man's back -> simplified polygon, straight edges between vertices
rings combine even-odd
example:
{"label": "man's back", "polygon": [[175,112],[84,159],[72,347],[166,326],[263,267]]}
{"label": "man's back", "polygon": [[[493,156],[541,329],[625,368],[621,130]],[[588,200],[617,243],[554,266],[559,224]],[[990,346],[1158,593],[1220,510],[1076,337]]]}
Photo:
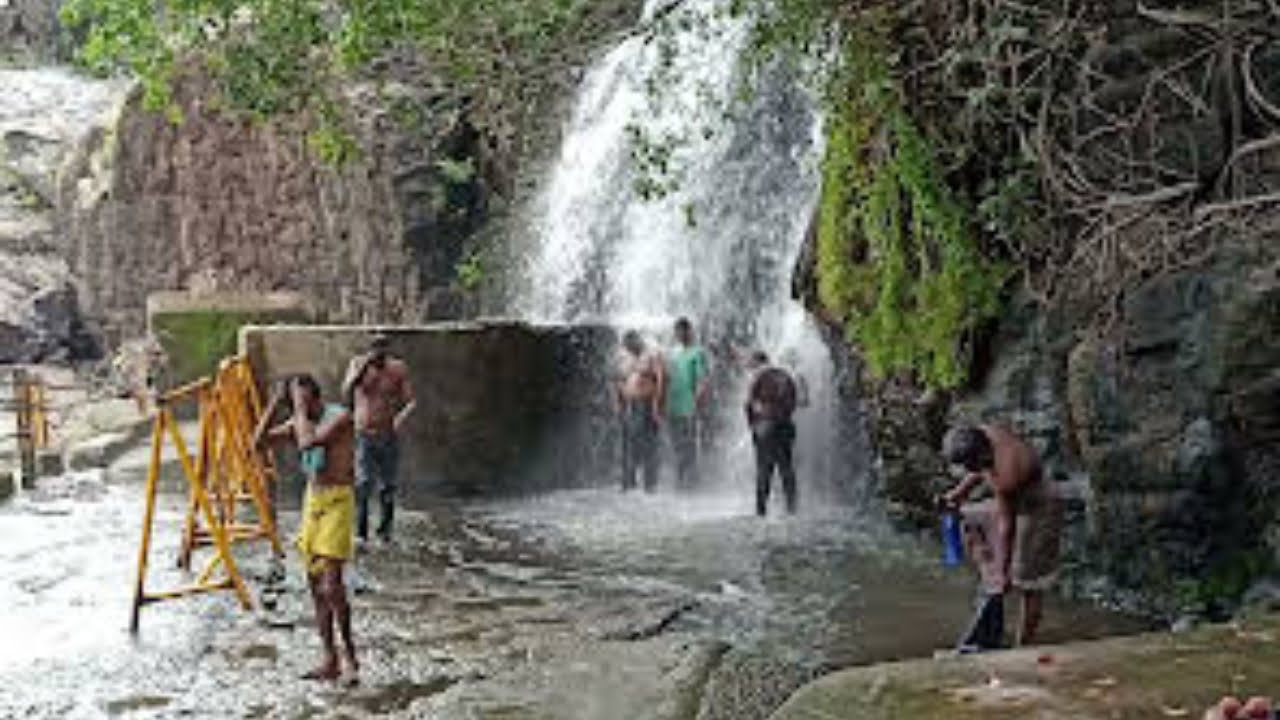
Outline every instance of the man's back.
{"label": "man's back", "polygon": [[989,425],[981,427],[991,441],[994,454],[994,470],[991,481],[995,492],[1007,495],[1015,495],[1024,488],[1041,480],[1042,472],[1039,457],[1035,450],[1019,437],[1003,427]]}
{"label": "man's back", "polygon": [[784,369],[774,366],[769,366],[759,371],[753,380],[749,392],[750,411],[754,418],[768,420],[786,420],[791,418],[797,406],[797,388],[794,380]]}

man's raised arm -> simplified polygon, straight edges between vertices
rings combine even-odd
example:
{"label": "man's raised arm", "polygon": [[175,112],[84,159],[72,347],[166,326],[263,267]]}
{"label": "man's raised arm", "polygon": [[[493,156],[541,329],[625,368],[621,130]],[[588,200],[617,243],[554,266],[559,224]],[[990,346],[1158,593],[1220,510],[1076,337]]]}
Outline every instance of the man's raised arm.
{"label": "man's raised arm", "polygon": [[293,436],[293,424],[288,420],[274,427],[269,427],[284,396],[278,386],[274,391],[266,407],[263,411],[253,435],[253,447],[262,447],[269,442],[276,442],[288,439]]}
{"label": "man's raised arm", "polygon": [[343,399],[348,402],[352,402],[354,390],[356,385],[359,381],[367,365],[369,357],[368,355],[362,355],[354,358],[349,362],[348,367],[341,386],[341,394]]}

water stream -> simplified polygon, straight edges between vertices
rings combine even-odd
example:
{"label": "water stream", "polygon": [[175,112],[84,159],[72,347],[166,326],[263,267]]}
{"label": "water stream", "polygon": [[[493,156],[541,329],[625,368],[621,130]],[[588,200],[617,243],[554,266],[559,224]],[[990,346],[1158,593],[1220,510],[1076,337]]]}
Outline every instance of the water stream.
{"label": "water stream", "polygon": [[[641,329],[659,348],[670,345],[669,328],[676,317],[689,316],[712,357],[722,390],[718,397],[719,425],[728,429],[712,463],[722,479],[748,471],[739,415],[742,375],[733,371],[744,350],[759,348],[802,375],[815,402],[799,415],[798,467],[813,489],[860,482],[857,459],[834,468],[837,411],[830,354],[810,316],[791,296],[791,278],[817,196],[822,124],[814,102],[793,73],[777,67],[750,84],[744,80],[744,52],[749,36],[749,19],[728,16],[723,0],[689,0],[674,7],[652,0],[645,7],[645,30],[620,43],[590,67],[578,92],[560,153],[533,214],[535,238],[516,312],[534,320],[565,322],[603,321],[616,327]],[[652,144],[669,153],[665,175],[639,159]],[[649,198],[637,185],[669,181],[666,194]]]}

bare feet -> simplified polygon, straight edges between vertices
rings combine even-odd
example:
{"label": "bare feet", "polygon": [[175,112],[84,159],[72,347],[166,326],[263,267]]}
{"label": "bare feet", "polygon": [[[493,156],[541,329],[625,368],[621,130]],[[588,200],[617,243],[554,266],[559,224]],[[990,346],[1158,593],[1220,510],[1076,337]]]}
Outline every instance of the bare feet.
{"label": "bare feet", "polygon": [[323,663],[314,669],[305,673],[301,677],[305,680],[315,680],[332,681],[337,679],[340,674],[340,669],[338,661],[336,657],[331,656],[325,659]]}
{"label": "bare feet", "polygon": [[343,678],[343,684],[349,687],[354,687],[359,685],[359,673],[360,665],[353,650],[349,650],[346,654],[346,665],[347,671]]}

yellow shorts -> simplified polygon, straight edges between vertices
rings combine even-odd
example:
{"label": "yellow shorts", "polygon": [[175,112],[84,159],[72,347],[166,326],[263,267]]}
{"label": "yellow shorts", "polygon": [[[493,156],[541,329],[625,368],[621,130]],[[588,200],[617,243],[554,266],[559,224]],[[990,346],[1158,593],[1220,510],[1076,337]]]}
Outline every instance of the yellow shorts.
{"label": "yellow shorts", "polygon": [[309,485],[303,507],[302,523],[297,540],[297,546],[300,551],[309,574],[315,574],[323,571],[326,562],[330,560],[345,561],[353,557],[353,526],[355,506],[354,492],[352,486],[323,486]]}

